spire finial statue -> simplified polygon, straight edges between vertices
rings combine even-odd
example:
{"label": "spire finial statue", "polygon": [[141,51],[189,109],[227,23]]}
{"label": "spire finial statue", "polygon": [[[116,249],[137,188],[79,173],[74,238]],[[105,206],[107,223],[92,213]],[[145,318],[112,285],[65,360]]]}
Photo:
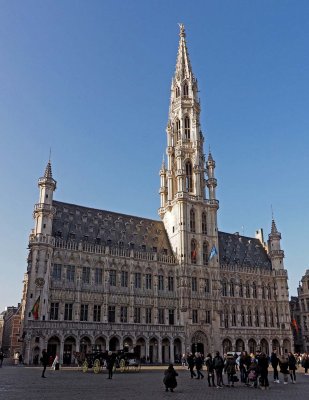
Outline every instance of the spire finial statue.
{"label": "spire finial statue", "polygon": [[178,23],[180,30],[179,36],[182,37],[186,38],[184,37],[186,37],[185,28],[183,23]]}

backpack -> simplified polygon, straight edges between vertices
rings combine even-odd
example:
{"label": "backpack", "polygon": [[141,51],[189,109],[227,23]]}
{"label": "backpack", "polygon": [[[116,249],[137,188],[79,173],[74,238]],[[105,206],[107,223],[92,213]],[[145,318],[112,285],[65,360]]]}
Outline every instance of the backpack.
{"label": "backpack", "polygon": [[249,382],[250,381],[255,381],[257,379],[257,375],[255,370],[251,370],[248,375]]}
{"label": "backpack", "polygon": [[223,368],[224,366],[224,362],[221,356],[216,356],[214,359],[214,368]]}

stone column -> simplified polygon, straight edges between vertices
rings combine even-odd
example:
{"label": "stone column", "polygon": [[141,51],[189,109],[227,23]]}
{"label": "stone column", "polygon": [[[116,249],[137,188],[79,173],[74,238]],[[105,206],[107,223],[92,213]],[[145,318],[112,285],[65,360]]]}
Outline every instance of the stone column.
{"label": "stone column", "polygon": [[158,363],[162,363],[162,340],[160,337],[158,340]]}
{"label": "stone column", "polygon": [[61,339],[60,343],[60,347],[59,362],[61,366],[63,364],[63,360],[64,346],[64,339]]}
{"label": "stone column", "polygon": [[174,343],[173,339],[171,339],[170,346],[170,363],[174,363]]}
{"label": "stone column", "polygon": [[149,359],[149,339],[147,339],[145,344],[146,346],[146,355],[145,353],[146,360],[146,364]]}

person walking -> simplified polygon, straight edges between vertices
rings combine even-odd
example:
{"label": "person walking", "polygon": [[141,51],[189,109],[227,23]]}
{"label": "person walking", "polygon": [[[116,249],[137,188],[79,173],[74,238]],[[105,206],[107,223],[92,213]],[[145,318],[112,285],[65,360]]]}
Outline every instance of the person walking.
{"label": "person walking", "polygon": [[109,351],[108,353],[107,362],[108,378],[106,379],[112,379],[113,375],[113,370],[115,362],[115,359],[112,352],[113,351]]}
{"label": "person walking", "polygon": [[224,361],[222,357],[219,352],[218,350],[213,360],[213,364],[215,372],[216,372],[217,388],[222,388],[223,386],[223,381],[222,374],[224,367]]}
{"label": "person walking", "polygon": [[260,387],[262,390],[267,389],[269,389],[268,372],[269,362],[268,358],[264,352],[262,352],[259,357],[258,364],[259,371],[260,375]]}
{"label": "person walking", "polygon": [[272,353],[271,352],[270,362],[273,369],[273,377],[274,383],[280,383],[279,378],[278,370],[279,358],[278,358],[276,350],[274,349]]}
{"label": "person walking", "polygon": [[234,356],[232,355],[227,355],[226,361],[225,365],[224,370],[227,374],[228,382],[228,386],[230,387],[234,387],[234,381],[236,373],[236,360]]}
{"label": "person walking", "polygon": [[187,358],[188,369],[190,370],[191,378],[191,379],[196,376],[195,372],[194,371],[194,364],[195,366],[194,358],[192,353],[190,353]]}
{"label": "person walking", "polygon": [[209,353],[206,358],[205,363],[207,371],[207,375],[208,383],[209,387],[211,387],[211,383],[212,381],[212,386],[215,387],[214,375],[214,371],[213,360],[211,353]]}
{"label": "person walking", "polygon": [[309,363],[309,356],[307,352],[305,352],[302,357],[301,364],[305,371],[304,370],[305,374],[305,375],[309,375],[308,373]]}
{"label": "person walking", "polygon": [[296,359],[294,355],[290,352],[288,354],[288,365],[290,377],[293,384],[297,383],[296,382],[296,367],[297,369],[296,363]]}
{"label": "person walking", "polygon": [[43,369],[41,377],[44,378],[46,378],[45,374],[46,368],[48,365],[48,360],[49,362],[48,355],[46,349],[43,349],[42,351],[42,355],[40,360],[43,366]]}
{"label": "person walking", "polygon": [[251,358],[247,351],[243,351],[240,357],[239,361],[239,365],[241,377],[241,382],[245,384],[246,386],[248,383],[248,370],[251,364]]}
{"label": "person walking", "polygon": [[200,353],[195,353],[195,363],[197,374],[197,378],[195,379],[203,379],[204,377],[204,376],[201,371],[202,371],[203,363],[203,359]]}
{"label": "person walking", "polygon": [[164,373],[163,383],[164,383],[166,393],[170,388],[170,390],[172,393],[177,386],[177,382],[176,378],[178,375],[173,366],[173,364],[170,364],[168,368]]}

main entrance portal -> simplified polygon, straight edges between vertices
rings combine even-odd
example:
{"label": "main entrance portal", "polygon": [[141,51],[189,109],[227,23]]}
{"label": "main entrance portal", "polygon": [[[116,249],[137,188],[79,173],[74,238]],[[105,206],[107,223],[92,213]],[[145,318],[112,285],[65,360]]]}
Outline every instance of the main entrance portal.
{"label": "main entrance portal", "polygon": [[191,350],[194,355],[197,352],[201,353],[205,355],[209,350],[208,341],[207,336],[201,331],[196,331],[192,337],[191,342]]}

